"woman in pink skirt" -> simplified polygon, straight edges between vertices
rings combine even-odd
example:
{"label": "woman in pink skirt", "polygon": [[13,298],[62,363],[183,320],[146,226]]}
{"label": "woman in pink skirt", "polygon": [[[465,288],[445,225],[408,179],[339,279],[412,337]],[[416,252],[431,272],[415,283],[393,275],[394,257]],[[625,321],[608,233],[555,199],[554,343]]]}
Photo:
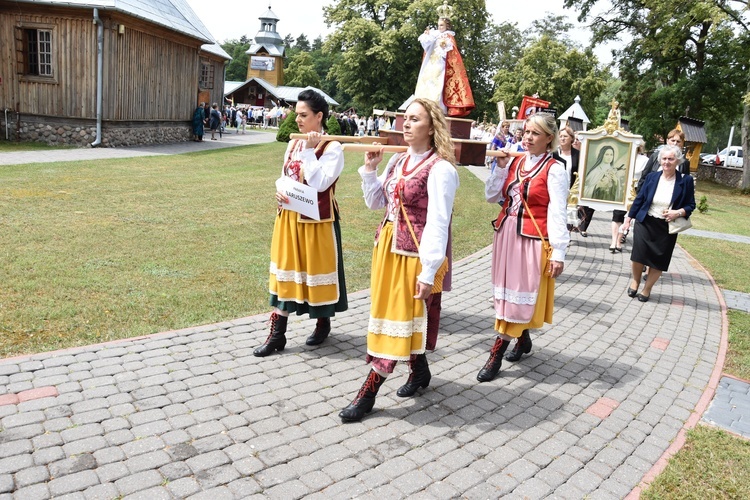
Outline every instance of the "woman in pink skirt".
{"label": "woman in pink skirt", "polygon": [[[501,158],[486,183],[486,200],[491,203],[502,203],[502,209],[494,225],[496,231],[493,244],[492,279],[497,336],[488,360],[476,377],[481,383],[495,378],[500,369],[503,355],[512,339],[517,339],[515,350],[525,354],[531,351],[530,328],[540,328],[544,322],[551,323],[554,303],[554,279],[562,273],[569,237],[566,211],[569,186],[565,166],[551,155],[557,146],[558,132],[554,117],[548,114],[539,113],[526,120],[523,137],[525,155],[516,157],[509,162],[510,157]],[[552,253],[546,270],[542,268],[542,242],[540,234],[552,245]]]}

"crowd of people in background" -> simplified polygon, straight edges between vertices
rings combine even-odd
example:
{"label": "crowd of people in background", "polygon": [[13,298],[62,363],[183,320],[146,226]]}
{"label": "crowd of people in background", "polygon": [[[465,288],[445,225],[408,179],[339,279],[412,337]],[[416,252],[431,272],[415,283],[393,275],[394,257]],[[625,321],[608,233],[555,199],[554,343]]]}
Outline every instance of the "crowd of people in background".
{"label": "crowd of people in background", "polygon": [[[211,140],[216,140],[216,133],[221,138],[222,134],[228,133],[227,129],[232,128],[236,134],[245,134],[248,128],[255,128],[266,129],[270,127],[275,128],[285,119],[291,109],[278,106],[268,108],[260,106],[238,105],[227,105],[222,108],[216,103],[211,104],[203,102],[195,110],[192,119],[193,140],[200,143],[203,139],[204,131],[207,127],[212,133]],[[217,114],[212,114],[215,108]]]}
{"label": "crowd of people in background", "polygon": [[379,130],[386,128],[391,129],[393,125],[383,116],[370,115],[369,117],[363,116],[359,116],[353,112],[346,112],[344,113],[338,113],[334,114],[339,125],[340,131],[340,135],[359,136],[379,136]]}
{"label": "crowd of people in background", "polygon": [[[276,105],[271,108],[261,106],[239,105],[226,105],[221,109],[217,103],[210,104],[202,101],[196,109],[192,118],[193,141],[199,142],[203,140],[204,130],[208,129],[212,131],[212,140],[216,140],[216,133],[221,138],[222,134],[229,133],[227,129],[234,129],[234,134],[245,134],[248,128],[266,129],[279,127],[292,110],[291,106],[284,106]],[[379,129],[393,129],[395,122],[382,115],[358,116],[354,111],[338,113],[332,113],[339,125],[340,135],[361,136],[379,136]],[[219,117],[212,120],[212,109],[216,109]]]}
{"label": "crowd of people in background", "polygon": [[[471,123],[470,139],[488,143],[487,150],[496,150],[507,149],[512,151],[521,152],[525,151],[523,143],[523,126],[520,124],[511,129],[511,125],[509,121],[503,120],[500,124],[496,125],[492,123],[482,123],[478,124],[475,120]],[[485,158],[485,166],[489,169],[493,169],[497,164],[497,158],[489,156]]]}

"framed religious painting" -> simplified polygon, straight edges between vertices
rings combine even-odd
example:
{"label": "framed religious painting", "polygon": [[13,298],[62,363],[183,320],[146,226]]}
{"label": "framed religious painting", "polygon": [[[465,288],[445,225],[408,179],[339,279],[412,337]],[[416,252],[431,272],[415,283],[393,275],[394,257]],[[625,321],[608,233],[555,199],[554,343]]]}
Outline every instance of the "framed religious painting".
{"label": "framed religious painting", "polygon": [[[576,134],[581,142],[577,186],[578,203],[596,210],[608,211],[617,210],[627,210],[635,197],[634,187],[635,183],[634,179],[635,163],[638,146],[643,143],[642,137],[628,132],[619,127],[619,120],[609,119],[604,126],[590,131],[583,131]],[[611,111],[610,118],[614,117]]]}

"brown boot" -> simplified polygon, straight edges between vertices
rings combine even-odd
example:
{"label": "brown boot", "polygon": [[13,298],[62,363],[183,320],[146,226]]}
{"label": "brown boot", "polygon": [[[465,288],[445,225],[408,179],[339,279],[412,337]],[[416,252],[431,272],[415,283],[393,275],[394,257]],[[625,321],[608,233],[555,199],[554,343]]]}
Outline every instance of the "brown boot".
{"label": "brown boot", "polygon": [[503,355],[509,346],[509,342],[498,336],[490,352],[490,355],[484,367],[479,372],[476,379],[480,382],[492,381],[496,376],[500,369]]}
{"label": "brown boot", "polygon": [[371,411],[374,405],[376,395],[385,378],[380,375],[371,369],[366,379],[353,402],[341,411],[339,415],[343,422],[353,422],[360,421],[365,415]]}
{"label": "brown boot", "polygon": [[276,351],[283,351],[286,344],[285,334],[287,327],[288,317],[279,314],[275,312],[271,314],[270,321],[271,322],[269,335],[263,345],[260,346],[254,350],[254,355],[258,357],[264,357],[269,355]]}
{"label": "brown boot", "polygon": [[328,336],[331,330],[331,323],[330,318],[318,318],[314,332],[306,339],[306,345],[313,346],[321,344]]}
{"label": "brown boot", "polygon": [[504,356],[507,361],[515,362],[521,359],[522,354],[528,354],[531,350],[532,346],[532,342],[530,338],[529,329],[524,329],[522,334],[517,340],[515,344],[513,349]]}
{"label": "brown boot", "polygon": [[414,395],[419,387],[424,388],[428,387],[431,378],[431,374],[429,370],[429,366],[426,358],[426,354],[418,354],[410,364],[411,372],[406,383],[397,390],[397,396],[402,397],[410,397]]}

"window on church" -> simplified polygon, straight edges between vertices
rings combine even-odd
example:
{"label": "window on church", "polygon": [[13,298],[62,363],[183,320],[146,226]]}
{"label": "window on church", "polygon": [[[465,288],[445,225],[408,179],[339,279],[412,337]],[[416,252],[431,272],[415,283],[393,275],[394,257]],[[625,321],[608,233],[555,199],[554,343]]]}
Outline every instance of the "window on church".
{"label": "window on church", "polygon": [[17,54],[16,59],[18,69],[18,73],[28,77],[54,81],[55,73],[54,60],[53,30],[51,27],[39,28],[23,28],[19,27],[16,31],[16,50]]}
{"label": "window on church", "polygon": [[201,61],[201,72],[199,84],[199,87],[203,89],[214,89],[214,66],[208,61]]}

